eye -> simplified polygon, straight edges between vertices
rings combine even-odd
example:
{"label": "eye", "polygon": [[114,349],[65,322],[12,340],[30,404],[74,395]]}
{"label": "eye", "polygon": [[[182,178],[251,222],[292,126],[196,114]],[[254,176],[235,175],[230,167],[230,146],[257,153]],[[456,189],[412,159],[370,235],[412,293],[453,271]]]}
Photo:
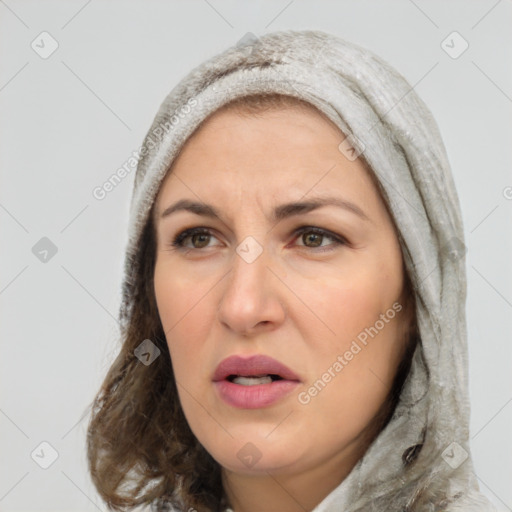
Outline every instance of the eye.
{"label": "eye", "polygon": [[[323,229],[311,226],[305,226],[298,229],[295,233],[305,244],[304,246],[308,248],[315,249],[322,247],[321,244],[323,239],[328,239],[332,241],[331,246],[345,245],[348,242],[342,237]],[[333,247],[327,249],[332,251]],[[322,249],[322,253],[325,249]]]}
{"label": "eye", "polygon": [[[185,230],[177,235],[171,243],[171,246],[177,248],[185,248],[200,249],[204,248],[208,246],[208,239],[213,236],[207,228],[193,228]],[[192,247],[185,246],[184,241],[189,238],[190,238],[192,242]]]}
{"label": "eye", "polygon": [[[332,250],[334,247],[327,248],[330,246],[347,245],[347,241],[342,237],[323,229],[312,226],[303,226],[294,232],[294,236],[305,242],[303,246],[299,244],[299,247],[305,247],[311,249],[320,249],[320,252]],[[201,227],[196,227],[185,230],[178,234],[171,243],[171,247],[178,249],[202,249],[208,247],[210,239],[213,235],[209,229]],[[327,246],[321,245],[324,239],[329,239],[332,243]],[[189,238],[193,246],[185,245],[185,241]]]}

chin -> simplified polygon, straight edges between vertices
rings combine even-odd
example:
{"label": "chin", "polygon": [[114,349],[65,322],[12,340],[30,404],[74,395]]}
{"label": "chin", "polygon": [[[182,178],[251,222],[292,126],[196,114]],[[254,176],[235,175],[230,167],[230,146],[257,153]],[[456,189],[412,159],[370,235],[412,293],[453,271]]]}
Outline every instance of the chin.
{"label": "chin", "polygon": [[213,458],[225,469],[231,472],[248,475],[262,473],[277,473],[288,468],[294,467],[298,469],[306,454],[297,446],[289,446],[277,439],[275,445],[264,438],[245,436],[243,441],[239,437],[219,453],[219,446],[217,445],[214,451],[209,451]]}

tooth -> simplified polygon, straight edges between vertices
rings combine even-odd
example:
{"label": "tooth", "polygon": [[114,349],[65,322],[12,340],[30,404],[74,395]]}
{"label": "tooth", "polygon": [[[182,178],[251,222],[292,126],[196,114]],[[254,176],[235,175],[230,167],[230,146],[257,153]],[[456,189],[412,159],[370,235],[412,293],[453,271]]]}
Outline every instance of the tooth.
{"label": "tooth", "polygon": [[272,382],[272,378],[270,376],[260,377],[246,377],[238,376],[234,378],[232,382],[237,384],[249,386],[263,384],[267,384]]}

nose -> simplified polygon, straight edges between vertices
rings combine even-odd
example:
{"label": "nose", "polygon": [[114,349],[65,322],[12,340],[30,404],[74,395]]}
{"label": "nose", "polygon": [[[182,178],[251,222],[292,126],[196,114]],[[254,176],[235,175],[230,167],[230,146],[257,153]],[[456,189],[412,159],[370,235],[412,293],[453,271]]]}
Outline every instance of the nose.
{"label": "nose", "polygon": [[249,263],[236,253],[234,254],[232,268],[225,280],[223,292],[218,309],[219,321],[226,327],[238,335],[249,336],[264,330],[273,330],[285,320],[286,312],[281,302],[280,291],[283,285],[273,272],[278,273],[271,264],[270,260],[265,251],[256,260]]}

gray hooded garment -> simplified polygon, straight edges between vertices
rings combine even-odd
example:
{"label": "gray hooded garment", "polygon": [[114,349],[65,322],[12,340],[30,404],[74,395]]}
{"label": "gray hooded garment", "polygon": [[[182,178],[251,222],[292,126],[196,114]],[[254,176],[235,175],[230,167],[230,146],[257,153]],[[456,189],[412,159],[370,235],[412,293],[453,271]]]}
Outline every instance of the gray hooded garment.
{"label": "gray hooded garment", "polygon": [[417,347],[409,374],[393,417],[343,482],[315,508],[314,512],[490,511],[495,509],[479,491],[470,455],[467,341],[465,310],[466,286],[464,235],[459,202],[445,150],[436,124],[430,112],[405,79],[385,62],[367,50],[320,31],[284,31],[247,39],[196,67],[172,90],[162,104],[144,141],[147,151],[139,160],[131,205],[120,321],[127,324],[130,319],[133,293],[132,277],[140,270],[136,267],[139,239],[162,180],[182,145],[204,119],[224,104],[237,97],[264,92],[279,93],[303,99],[318,108],[349,137],[350,146],[363,154],[385,191],[385,197],[397,225],[402,252],[417,298],[417,319],[421,342]]}

